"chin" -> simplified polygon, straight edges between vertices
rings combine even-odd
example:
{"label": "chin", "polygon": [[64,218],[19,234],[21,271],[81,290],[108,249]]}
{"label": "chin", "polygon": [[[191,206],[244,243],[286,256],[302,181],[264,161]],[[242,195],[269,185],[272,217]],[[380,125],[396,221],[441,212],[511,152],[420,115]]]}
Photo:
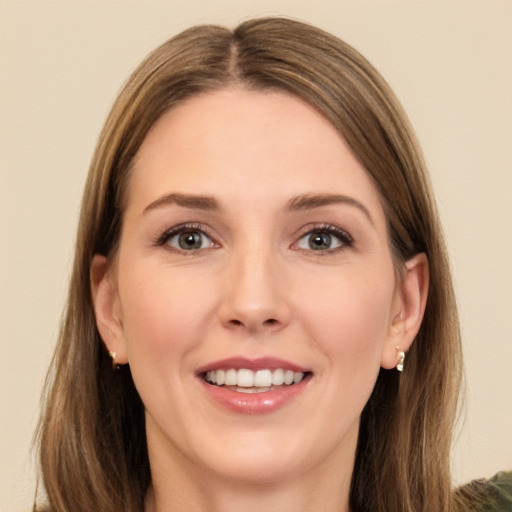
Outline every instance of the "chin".
{"label": "chin", "polygon": [[278,435],[260,432],[256,432],[242,436],[234,436],[228,441],[219,441],[216,450],[212,450],[210,445],[206,458],[202,462],[213,474],[226,480],[250,485],[265,484],[273,484],[290,479],[311,468],[319,456],[317,450],[307,450],[308,441],[304,440],[298,442],[280,433]]}
{"label": "chin", "polygon": [[268,458],[264,459],[260,457],[252,460],[245,458],[228,461],[224,464],[217,464],[216,467],[210,467],[216,476],[228,481],[236,482],[237,484],[256,485],[273,485],[292,478],[299,473],[300,466],[299,462],[294,463],[290,461],[276,460],[275,453],[273,458]]}

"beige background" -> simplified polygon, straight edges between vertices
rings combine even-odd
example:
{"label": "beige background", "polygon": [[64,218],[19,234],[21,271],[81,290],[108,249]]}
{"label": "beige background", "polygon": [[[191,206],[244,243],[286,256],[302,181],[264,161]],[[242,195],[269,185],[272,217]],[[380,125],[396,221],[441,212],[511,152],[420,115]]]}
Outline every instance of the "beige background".
{"label": "beige background", "polygon": [[365,54],[391,83],[415,126],[429,163],[448,238],[461,310],[467,368],[467,408],[453,457],[456,483],[512,467],[512,5],[511,1],[421,1],[237,0],[186,0],[173,2],[0,2],[1,121],[0,186],[0,394],[0,512],[29,511],[36,481],[29,447],[38,412],[39,395],[56,336],[68,278],[80,194],[97,135],[110,104],[127,75],[149,50],[186,26],[207,21],[231,25],[254,15],[283,14],[310,21],[344,38]]}

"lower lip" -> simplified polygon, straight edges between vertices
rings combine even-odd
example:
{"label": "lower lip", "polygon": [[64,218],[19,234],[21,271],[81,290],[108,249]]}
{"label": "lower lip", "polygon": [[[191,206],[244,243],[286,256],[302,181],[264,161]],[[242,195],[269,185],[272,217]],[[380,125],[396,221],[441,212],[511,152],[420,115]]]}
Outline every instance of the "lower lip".
{"label": "lower lip", "polygon": [[204,388],[211,399],[221,406],[237,413],[244,414],[263,414],[272,412],[277,410],[291,402],[299,395],[303,392],[311,379],[309,374],[299,383],[287,386],[285,385],[273,390],[259,393],[246,393],[234,391],[223,386],[218,386],[209,384],[200,378]]}

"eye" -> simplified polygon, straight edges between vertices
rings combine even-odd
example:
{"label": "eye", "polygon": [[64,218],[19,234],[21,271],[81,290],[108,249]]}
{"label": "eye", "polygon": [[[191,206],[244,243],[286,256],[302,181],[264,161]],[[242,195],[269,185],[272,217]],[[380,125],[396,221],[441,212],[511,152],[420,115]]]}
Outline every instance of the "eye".
{"label": "eye", "polygon": [[340,249],[346,246],[351,246],[353,242],[352,238],[344,231],[334,226],[324,226],[309,231],[309,232],[302,236],[297,243],[297,247],[304,250],[323,251],[325,252]]}
{"label": "eye", "polygon": [[177,226],[165,232],[158,241],[158,245],[167,245],[177,250],[190,252],[210,248],[214,246],[213,240],[201,229],[191,226]]}
{"label": "eye", "polygon": [[212,242],[210,238],[202,232],[198,231],[185,231],[178,234],[169,239],[167,243],[172,246],[176,246],[183,250],[196,250],[205,248],[211,246]]}

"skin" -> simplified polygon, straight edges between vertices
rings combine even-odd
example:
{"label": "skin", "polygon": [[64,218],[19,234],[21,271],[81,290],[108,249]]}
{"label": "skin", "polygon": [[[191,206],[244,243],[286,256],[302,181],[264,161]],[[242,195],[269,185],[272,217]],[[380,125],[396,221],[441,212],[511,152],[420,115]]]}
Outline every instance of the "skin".
{"label": "skin", "polygon": [[[108,349],[116,352],[116,363],[129,365],[146,410],[146,425],[153,484],[147,499],[147,511],[260,511],[348,510],[348,497],[361,412],[370,395],[380,368],[393,368],[397,361],[397,347],[406,352],[420,326],[427,289],[427,262],[422,254],[407,262],[404,277],[398,280],[390,253],[386,221],[377,189],[334,127],[307,104],[286,93],[249,91],[236,88],[195,96],[168,112],[153,126],[137,154],[130,184],[119,249],[113,261],[96,255],[91,271],[93,296],[98,327]],[[313,375],[301,394],[272,413],[247,415],[230,411],[211,400],[195,372],[212,361],[234,356],[282,358],[309,369]],[[181,223],[191,223],[195,232],[202,229],[201,248],[191,251],[180,249],[177,236],[163,241],[162,234]],[[219,205],[217,210],[185,206],[160,199],[169,194],[188,194],[212,197]],[[299,196],[339,194],[352,200],[290,210],[290,201]],[[343,230],[353,242],[331,233],[331,247],[313,251],[309,243],[327,225]]]}

